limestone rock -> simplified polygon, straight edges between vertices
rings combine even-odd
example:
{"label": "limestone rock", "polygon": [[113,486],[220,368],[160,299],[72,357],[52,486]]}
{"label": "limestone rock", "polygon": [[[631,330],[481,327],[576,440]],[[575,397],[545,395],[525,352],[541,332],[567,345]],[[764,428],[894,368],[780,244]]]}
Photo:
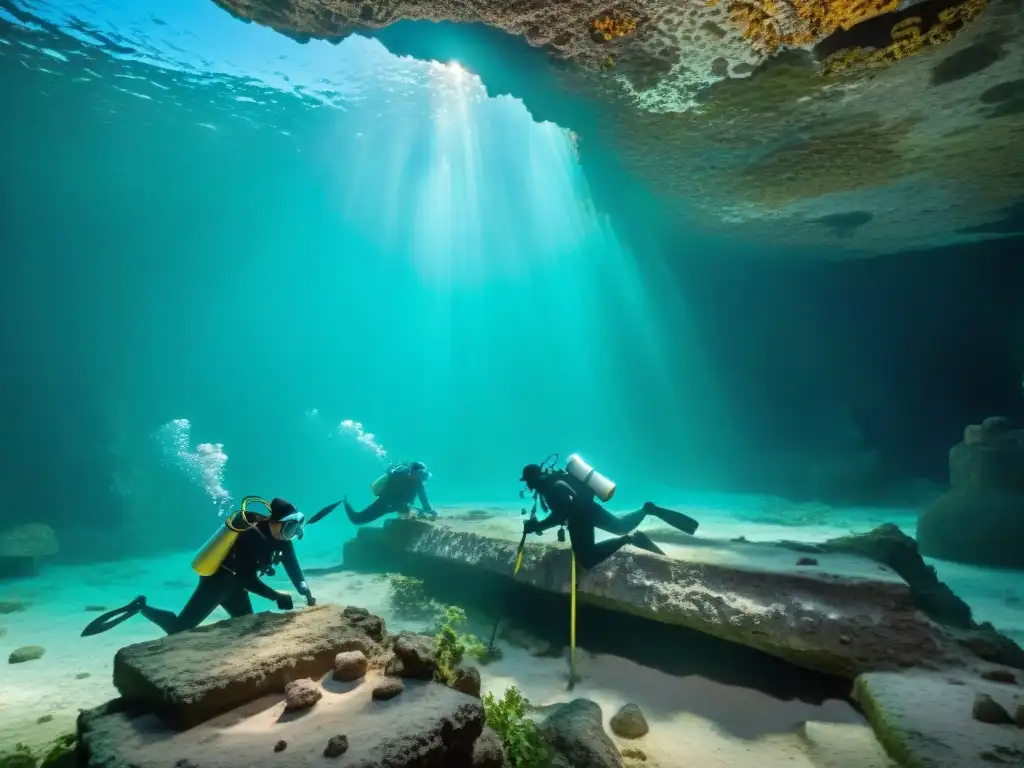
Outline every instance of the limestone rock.
{"label": "limestone rock", "polygon": [[11,652],[8,659],[8,664],[15,664],[27,662],[40,659],[45,653],[45,647],[34,645],[20,647]]}
{"label": "limestone rock", "polygon": [[489,727],[485,726],[480,736],[475,742],[472,757],[472,768],[509,768],[509,764],[504,752],[500,737]]}
{"label": "limestone rock", "polygon": [[372,698],[376,700],[386,701],[396,697],[402,693],[405,689],[403,682],[399,678],[388,677],[375,685],[372,691]]}
{"label": "limestone rock", "polygon": [[602,712],[599,705],[587,699],[576,699],[565,704],[558,705],[540,726],[540,732],[555,751],[573,768],[622,768],[622,761],[619,752],[603,727]]}
{"label": "limestone rock", "polygon": [[36,523],[31,523],[12,528],[0,534],[0,558],[36,558],[54,555],[60,550],[53,529],[48,525]]}
{"label": "limestone rock", "polygon": [[114,683],[124,699],[159,715],[176,727],[187,728],[263,695],[281,692],[288,681],[304,678],[318,679],[332,669],[338,650],[351,648],[353,643],[376,645],[376,637],[383,637],[383,623],[378,617],[328,604],[292,613],[263,613],[231,619],[156,640],[128,646],[118,651],[114,660]]}
{"label": "limestone rock", "polygon": [[923,509],[917,524],[917,536],[922,552],[932,557],[991,567],[1024,568],[1024,549],[1016,544],[1024,538],[1024,430],[1011,428],[1005,419],[993,417],[965,429],[964,440],[952,448],[949,455],[950,491]]}
{"label": "limestone rock", "polygon": [[310,679],[299,679],[287,683],[284,690],[285,696],[285,711],[300,711],[314,706],[323,697],[323,691],[317,683]]}
{"label": "limestone rock", "polygon": [[388,674],[409,678],[428,680],[433,678],[436,668],[434,657],[434,642],[432,637],[425,635],[406,632],[401,632],[395,639],[393,644],[394,658],[400,663],[389,666]]}
{"label": "limestone rock", "polygon": [[360,650],[340,652],[335,658],[333,679],[344,682],[354,681],[364,676],[367,670],[368,662],[366,655]]}
{"label": "limestone rock", "polygon": [[36,575],[39,558],[50,556],[57,553],[59,549],[54,532],[48,525],[34,523],[19,526],[0,533],[0,578],[29,577]]}
{"label": "limestone rock", "polygon": [[[910,587],[896,574],[857,554],[821,554],[815,570],[797,568],[788,557],[782,564],[778,546],[749,543],[704,544],[682,548],[677,560],[626,547],[594,568],[578,573],[578,601],[696,630],[724,640],[746,645],[814,670],[852,678],[861,672],[921,665],[940,666],[959,663],[968,656],[945,629],[936,625],[917,609]],[[492,521],[454,524],[396,520],[374,529],[364,527],[345,546],[345,563],[398,571],[408,568],[445,569],[445,578],[472,579],[478,572],[509,579],[520,539],[513,525]],[[569,550],[528,541],[523,566],[515,579],[518,584],[568,596]]]}
{"label": "limestone rock", "polygon": [[339,757],[348,751],[349,746],[348,737],[345,735],[335,735],[329,739],[323,753],[324,757],[331,758],[335,758]]}
{"label": "limestone rock", "polygon": [[918,671],[900,673],[880,672],[862,675],[855,680],[854,697],[861,706],[881,742],[901,765],[938,766],[945,768],[977,768],[990,762],[981,756],[987,754],[1003,754],[1007,765],[1013,765],[1024,757],[1024,744],[1016,728],[995,726],[972,717],[976,694],[989,696],[1004,709],[1012,700],[1005,687],[976,678],[965,685],[950,680],[948,675]]}
{"label": "limestone rock", "polygon": [[[434,682],[412,682],[415,691],[381,706],[369,706],[369,686],[360,686],[344,694],[328,696],[301,717],[279,720],[263,707],[241,707],[181,732],[147,714],[116,704],[85,712],[79,717],[79,764],[96,768],[170,768],[175,765],[202,768],[238,768],[242,766],[299,766],[324,765],[328,738],[343,728],[349,744],[343,755],[329,760],[332,764],[370,768],[424,768],[430,766],[469,767],[484,725],[484,712],[480,702]],[[286,751],[273,754],[279,741],[286,741]],[[341,750],[342,739],[335,739],[332,751]],[[499,768],[493,764],[483,764],[479,768]]]}
{"label": "limestone rock", "polygon": [[613,732],[620,737],[634,739],[642,737],[649,732],[649,727],[641,710],[636,704],[630,703],[625,705],[611,718],[610,725]]}
{"label": "limestone rock", "polygon": [[480,674],[476,667],[466,664],[461,664],[454,671],[454,676],[450,684],[451,688],[476,698],[480,698],[481,688],[481,679]]}
{"label": "limestone rock", "polygon": [[975,719],[981,722],[992,724],[1008,724],[1013,722],[1012,718],[1004,707],[987,694],[977,694],[972,707],[972,714]]}

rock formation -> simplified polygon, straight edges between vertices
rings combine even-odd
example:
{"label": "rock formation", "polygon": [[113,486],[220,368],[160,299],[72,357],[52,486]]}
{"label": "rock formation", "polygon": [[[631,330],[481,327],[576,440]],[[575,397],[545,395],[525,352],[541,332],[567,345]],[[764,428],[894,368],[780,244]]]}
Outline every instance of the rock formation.
{"label": "rock formation", "polygon": [[[158,640],[122,648],[115,660],[115,681],[122,698],[81,714],[78,725],[78,764],[93,768],[190,766],[229,768],[244,765],[306,765],[328,759],[366,768],[418,768],[429,764],[459,768],[502,768],[500,743],[496,760],[494,734],[485,728],[483,707],[479,699],[429,679],[382,678],[379,668],[395,652],[382,620],[361,609],[325,605],[292,613],[259,614],[224,621]],[[366,678],[337,687],[331,679],[341,657],[345,671],[363,665]],[[406,636],[401,646],[406,654],[426,648],[417,636]]]}
{"label": "rock formation", "polygon": [[59,548],[55,534],[50,526],[38,523],[30,523],[11,528],[0,534],[0,578],[8,577],[33,576],[37,573],[39,559],[57,554]]}
{"label": "rock formation", "polygon": [[[1024,654],[1012,642],[985,628],[943,626],[920,611],[911,588],[898,574],[860,555],[823,551],[815,568],[797,567],[795,558],[784,557],[777,546],[742,542],[707,542],[679,551],[679,560],[628,548],[593,569],[578,572],[578,601],[693,629],[721,639],[755,648],[806,668],[852,679],[862,672],[918,666],[943,667],[969,663],[974,654],[965,648],[965,640],[990,645],[996,660],[1024,666]],[[460,579],[486,573],[510,580],[517,549],[516,520],[506,519],[507,525],[499,521],[433,524],[412,520],[389,521],[381,528],[364,528],[345,546],[345,562],[351,567],[387,568],[397,570],[419,564],[420,570],[455,569]],[[516,583],[567,596],[569,589],[569,550],[563,546],[528,542]]]}
{"label": "rock formation", "polygon": [[1005,419],[994,417],[965,429],[963,441],[954,446],[949,453],[950,487],[948,492],[922,510],[917,525],[917,538],[922,552],[927,556],[978,565],[1024,569],[1024,519],[1024,429],[1013,429]]}
{"label": "rock formation", "polygon": [[[919,0],[869,3],[738,0],[627,0],[609,5],[594,2],[509,4],[492,0],[469,4],[401,0],[385,4],[350,0],[215,0],[232,13],[298,39],[340,40],[353,32],[375,36],[396,53],[459,63],[480,75],[493,94],[508,92],[523,99],[537,120],[550,120],[572,130],[589,182],[608,210],[624,209],[636,228],[679,227],[758,242],[756,255],[766,248],[817,249],[832,258],[854,257],[1007,234],[1009,215],[1024,189],[1024,155],[1016,151],[1024,128],[1024,19],[1015,0]],[[622,168],[662,205],[648,215],[628,204],[637,187],[622,183]],[[414,30],[385,28],[401,20],[454,21],[456,28],[427,24]],[[518,46],[471,23],[481,22],[525,42]]]}

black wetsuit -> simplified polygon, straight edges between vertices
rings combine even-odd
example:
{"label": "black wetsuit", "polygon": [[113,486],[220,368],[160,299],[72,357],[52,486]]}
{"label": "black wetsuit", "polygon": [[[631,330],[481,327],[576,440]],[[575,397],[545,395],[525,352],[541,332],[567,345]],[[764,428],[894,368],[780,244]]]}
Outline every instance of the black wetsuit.
{"label": "black wetsuit", "polygon": [[[637,532],[627,537],[650,514],[677,528],[691,534],[696,528],[696,522],[681,513],[661,508],[649,503],[639,510],[620,516],[614,515],[598,503],[592,491],[564,472],[548,474],[538,485],[541,503],[550,512],[546,519],[529,522],[527,532],[540,532],[564,524],[568,529],[572,547],[578,563],[585,568],[592,568],[628,544],[660,554],[665,554],[645,533]],[[596,528],[617,535],[616,538],[596,542]]]}
{"label": "black wetsuit", "polygon": [[348,517],[355,525],[363,525],[374,521],[386,514],[394,512],[404,513],[417,498],[424,512],[428,514],[433,514],[423,483],[408,466],[399,466],[389,472],[389,476],[384,488],[376,500],[362,511],[355,510],[346,500],[344,503]]}
{"label": "black wetsuit", "polygon": [[172,634],[195,628],[220,605],[232,618],[253,613],[249,592],[282,605],[282,601],[290,603],[290,596],[275,590],[260,580],[259,576],[280,563],[299,592],[307,592],[304,576],[292,542],[275,539],[270,532],[267,521],[241,533],[221,566],[213,575],[201,577],[194,592],[179,614],[145,605],[139,613],[168,633]]}

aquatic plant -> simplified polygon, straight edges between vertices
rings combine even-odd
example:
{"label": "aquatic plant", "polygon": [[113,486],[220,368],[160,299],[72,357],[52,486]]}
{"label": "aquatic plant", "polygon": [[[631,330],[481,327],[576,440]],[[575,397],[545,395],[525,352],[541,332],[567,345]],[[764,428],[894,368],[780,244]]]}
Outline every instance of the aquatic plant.
{"label": "aquatic plant", "polygon": [[440,612],[441,606],[435,601],[427,597],[422,580],[400,574],[387,574],[384,578],[390,583],[389,600],[396,613],[407,618],[428,618]]}
{"label": "aquatic plant", "polygon": [[465,645],[460,638],[457,627],[466,621],[466,615],[464,610],[457,606],[449,606],[444,609],[444,613],[434,639],[434,651],[437,676],[443,682],[449,683],[454,680],[455,670],[461,662],[465,654]]}
{"label": "aquatic plant", "polygon": [[636,20],[617,13],[593,20],[592,27],[595,33],[605,41],[610,41],[615,38],[624,36],[630,34],[636,30],[637,24]]}
{"label": "aquatic plant", "polygon": [[26,744],[18,742],[14,747],[13,751],[0,755],[0,768],[36,768],[37,762],[30,748]]}
{"label": "aquatic plant", "polygon": [[48,768],[61,765],[65,763],[65,759],[74,752],[77,739],[76,734],[72,733],[67,733],[59,737],[52,743],[40,762],[39,768]]}
{"label": "aquatic plant", "polygon": [[514,685],[506,689],[501,699],[496,699],[493,694],[487,693],[483,699],[486,724],[494,730],[501,740],[506,757],[513,768],[538,768],[547,764],[550,758],[550,749],[540,734],[534,722],[525,716],[530,703]]}

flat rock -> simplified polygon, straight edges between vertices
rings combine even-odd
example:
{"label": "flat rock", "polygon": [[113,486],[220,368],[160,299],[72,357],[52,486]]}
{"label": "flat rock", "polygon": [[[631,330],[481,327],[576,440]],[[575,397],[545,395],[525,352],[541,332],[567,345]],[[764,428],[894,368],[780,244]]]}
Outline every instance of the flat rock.
{"label": "flat rock", "polygon": [[1013,711],[1016,700],[1024,700],[1024,690],[1010,688],[972,676],[953,677],[944,674],[913,671],[900,673],[878,672],[861,675],[855,682],[854,696],[863,708],[879,739],[893,757],[902,764],[916,768],[976,768],[987,765],[1024,765],[1024,731],[1012,725],[996,725],[976,720],[972,715],[976,696],[988,696],[1006,710]]}
{"label": "flat rock", "polygon": [[[822,553],[816,569],[799,568],[787,550],[768,544],[699,540],[688,546],[662,545],[671,558],[627,547],[592,570],[578,572],[578,601],[697,630],[718,638],[752,647],[810,669],[851,678],[863,672],[919,666],[944,667],[961,663],[970,656],[947,632],[917,609],[907,583],[891,570],[859,554]],[[363,528],[345,547],[345,562],[354,565],[388,562],[399,568],[403,562],[417,561],[420,566],[446,566],[490,573],[511,579],[521,529],[515,520],[493,520],[452,524],[396,520],[376,529]],[[529,542],[516,582],[566,596],[569,591],[570,554],[567,545]]]}
{"label": "flat rock", "polygon": [[114,684],[124,699],[145,710],[154,712],[175,727],[190,728],[214,716],[270,693],[282,693],[287,682],[303,678],[319,679],[332,669],[338,652],[375,645],[384,634],[383,621],[365,612],[327,605],[289,613],[262,613],[219,622],[153,641],[128,646],[118,651],[114,660]]}
{"label": "flat rock", "polygon": [[[201,768],[238,768],[242,766],[274,766],[285,767],[325,765],[325,750],[331,737],[343,731],[348,744],[343,756],[332,759],[339,765],[366,768],[421,768],[425,766],[470,767],[476,742],[483,731],[483,709],[479,701],[433,682],[412,682],[404,696],[389,702],[371,701],[372,680],[343,693],[327,691],[318,706],[298,717],[281,717],[284,707],[283,695],[267,696],[222,714],[187,731],[178,731],[154,716],[134,714],[111,706],[85,712],[79,719],[80,767],[85,768],[168,768],[191,765]],[[283,741],[287,748],[275,755],[275,748]]]}

